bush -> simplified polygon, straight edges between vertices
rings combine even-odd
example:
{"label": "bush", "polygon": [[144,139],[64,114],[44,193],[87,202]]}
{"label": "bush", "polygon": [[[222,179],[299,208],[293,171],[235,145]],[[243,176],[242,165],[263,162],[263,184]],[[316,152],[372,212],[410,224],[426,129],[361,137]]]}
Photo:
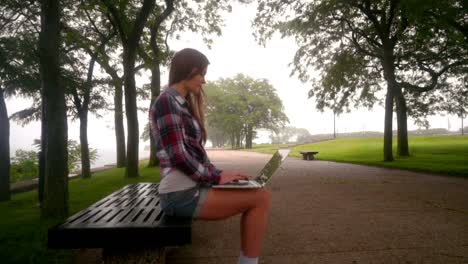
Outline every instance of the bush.
{"label": "bush", "polygon": [[12,183],[35,178],[38,176],[38,155],[36,151],[17,150],[15,153],[15,156],[12,160],[10,169],[11,177],[11,181]]}
{"label": "bush", "polygon": [[[39,174],[38,154],[39,153],[33,150],[29,151],[19,149],[15,153],[15,157],[11,158],[10,175],[10,179],[11,183],[37,178]],[[71,172],[81,169],[81,145],[73,140],[68,140],[68,168],[70,172]],[[96,149],[90,148],[90,160],[91,164],[97,159],[98,155]],[[40,141],[36,139],[34,145],[40,149]]]}

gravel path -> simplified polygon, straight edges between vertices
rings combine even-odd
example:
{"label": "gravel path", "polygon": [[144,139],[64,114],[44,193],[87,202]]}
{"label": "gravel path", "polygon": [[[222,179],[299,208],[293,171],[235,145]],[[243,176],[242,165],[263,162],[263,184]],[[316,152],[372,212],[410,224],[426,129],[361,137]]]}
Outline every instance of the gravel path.
{"label": "gravel path", "polygon": [[[283,165],[283,169],[274,176],[269,187],[273,193],[273,203],[261,263],[426,263],[468,263],[468,180],[464,179],[431,175],[397,170],[321,161],[305,161],[295,158],[288,158]],[[239,252],[239,233],[240,217],[234,217],[227,220],[215,222],[196,221],[193,227],[193,245],[169,250],[167,263],[205,263],[236,263]],[[251,152],[217,151],[211,150],[209,154],[213,163],[223,169],[237,169],[248,174],[255,175],[263,166],[270,156]]]}
{"label": "gravel path", "polygon": [[[397,170],[321,161],[305,161],[295,158],[287,158],[268,186],[272,191],[273,201],[263,252],[260,263],[268,264],[353,263],[468,263],[468,179],[439,176]],[[240,236],[239,231],[240,215],[226,220],[213,222],[196,221],[193,226],[193,245],[169,249],[167,253],[167,264],[233,264],[238,262]],[[271,156],[252,152],[208,150],[211,161],[222,169],[234,169],[254,177]],[[75,263],[99,263],[99,251],[77,250],[75,256]]]}

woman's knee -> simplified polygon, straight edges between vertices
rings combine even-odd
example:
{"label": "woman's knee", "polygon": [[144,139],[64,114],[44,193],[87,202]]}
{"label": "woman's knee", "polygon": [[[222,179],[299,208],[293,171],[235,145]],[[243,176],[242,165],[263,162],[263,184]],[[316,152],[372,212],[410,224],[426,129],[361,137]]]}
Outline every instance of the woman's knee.
{"label": "woman's knee", "polygon": [[263,188],[261,189],[259,189],[257,203],[258,201],[258,204],[264,207],[269,208],[271,207],[271,191],[267,189]]}

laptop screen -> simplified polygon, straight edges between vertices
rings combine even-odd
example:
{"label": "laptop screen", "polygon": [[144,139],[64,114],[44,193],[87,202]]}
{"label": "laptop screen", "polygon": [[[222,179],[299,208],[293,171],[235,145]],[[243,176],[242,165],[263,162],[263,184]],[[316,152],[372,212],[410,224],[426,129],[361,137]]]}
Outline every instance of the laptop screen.
{"label": "laptop screen", "polygon": [[260,172],[258,177],[254,180],[257,182],[262,185],[264,185],[273,175],[280,166],[282,161],[286,158],[289,152],[289,150],[279,150],[275,152],[273,156],[265,166]]}

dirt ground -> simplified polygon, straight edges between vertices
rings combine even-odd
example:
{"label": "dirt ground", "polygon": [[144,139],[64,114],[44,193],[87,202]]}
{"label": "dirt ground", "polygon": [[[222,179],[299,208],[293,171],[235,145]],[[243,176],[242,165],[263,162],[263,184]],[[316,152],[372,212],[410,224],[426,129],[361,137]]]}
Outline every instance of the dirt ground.
{"label": "dirt ground", "polygon": [[[288,158],[274,177],[268,187],[272,192],[273,203],[260,263],[305,263],[468,263],[468,179],[448,177],[397,170],[322,161],[306,161],[295,158]],[[225,220],[213,222],[196,221],[192,227],[193,244],[185,247],[167,249],[167,264],[204,263],[236,263],[240,251],[239,216]],[[250,152],[209,150],[209,156],[213,163],[222,169],[233,169],[254,176],[269,159],[269,155]],[[99,263],[100,250],[77,250],[75,256],[75,263]]]}

